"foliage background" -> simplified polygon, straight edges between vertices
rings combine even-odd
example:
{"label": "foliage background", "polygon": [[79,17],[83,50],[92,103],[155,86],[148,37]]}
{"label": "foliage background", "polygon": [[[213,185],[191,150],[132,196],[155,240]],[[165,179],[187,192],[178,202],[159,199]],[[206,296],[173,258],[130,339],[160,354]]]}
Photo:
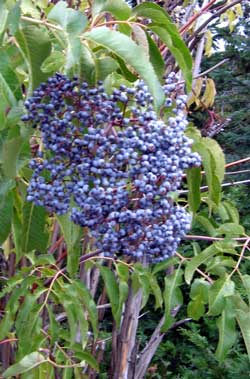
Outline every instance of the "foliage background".
{"label": "foliage background", "polygon": [[[138,356],[134,358],[138,370],[145,362],[144,347],[149,347],[149,356],[154,356],[146,375],[151,378],[217,378],[248,377],[250,348],[249,329],[249,292],[250,284],[248,271],[249,218],[246,187],[233,187],[223,191],[224,175],[224,155],[218,144],[207,136],[214,136],[221,144],[229,162],[249,157],[247,138],[249,119],[248,99],[249,77],[248,5],[240,2],[204,2],[196,13],[195,3],[184,4],[161,2],[162,9],[154,3],[145,3],[131,11],[123,1],[63,2],[3,1],[0,6],[0,40],[1,44],[0,83],[1,94],[0,113],[1,134],[0,139],[1,180],[0,189],[0,241],[2,245],[1,261],[0,338],[1,369],[3,377],[40,378],[96,378],[98,369],[100,378],[115,377],[112,366],[121,364],[121,357],[115,358],[112,343],[112,331],[122,336],[124,326],[120,316],[142,305],[138,300],[138,293],[143,292],[144,303],[138,325],[133,323],[138,338],[129,342],[138,348]],[[191,125],[187,132],[194,140],[194,149],[202,155],[203,163],[201,170],[190,170],[179,194],[179,201],[187,206],[193,215],[193,229],[173,259],[148,268],[131,262],[108,262],[81,251],[80,242],[83,233],[65,217],[58,219],[43,209],[26,202],[26,186],[32,174],[27,164],[39,140],[20,120],[24,112],[23,102],[40,83],[57,71],[78,75],[92,84],[104,78],[108,89],[120,84],[135,81],[139,75],[147,82],[155,99],[155,105],[159,110],[162,104],[161,79],[166,71],[181,68],[188,92],[191,88],[191,56],[181,38],[189,45],[196,69],[206,71],[226,58],[231,59],[202,77],[201,81],[193,80],[193,91],[188,100],[190,119],[198,129]],[[209,30],[213,32],[213,44],[220,37],[225,41],[225,51],[212,54],[210,58],[202,59],[211,53],[211,36]],[[133,307],[129,308],[125,289],[130,277],[138,283],[133,295]],[[216,28],[212,21],[217,20],[221,13],[227,22],[227,29]],[[152,334],[157,331],[158,351],[152,350]],[[237,180],[248,180],[248,173],[236,173]],[[240,171],[236,163],[225,170]],[[115,39],[111,38],[110,30],[118,32]],[[234,28],[235,23],[243,9],[243,16]],[[148,18],[153,19],[155,27],[148,25]],[[212,20],[207,26],[204,14]],[[217,96],[214,104],[215,84]],[[202,58],[198,53],[202,49]]]}

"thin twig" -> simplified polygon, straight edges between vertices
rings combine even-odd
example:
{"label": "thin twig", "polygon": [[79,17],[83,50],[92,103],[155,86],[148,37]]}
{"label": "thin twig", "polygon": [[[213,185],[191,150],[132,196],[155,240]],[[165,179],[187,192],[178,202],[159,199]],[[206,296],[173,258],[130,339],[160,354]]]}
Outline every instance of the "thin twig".
{"label": "thin twig", "polygon": [[235,5],[242,2],[242,0],[236,0],[229,3],[215,13],[205,21],[204,22],[200,27],[195,30],[189,38],[188,37],[187,43],[191,42],[193,40],[192,45],[191,43],[190,49],[192,50],[194,43],[194,41],[197,36],[210,22],[216,18],[217,18],[222,14],[228,9],[229,9]]}
{"label": "thin twig", "polygon": [[233,274],[237,271],[244,256],[245,251],[247,248],[250,242],[250,238],[249,236],[244,244],[240,254],[239,258],[235,267],[231,273],[230,272],[229,278],[233,276]]}
{"label": "thin twig", "polygon": [[[214,237],[199,235],[185,235],[184,238],[186,240],[195,240],[212,241],[221,241],[226,239],[223,237]],[[240,242],[242,241],[242,242],[246,241],[249,237],[241,237],[237,238],[231,238],[232,240]]]}
{"label": "thin twig", "polygon": [[44,20],[35,19],[30,17],[25,16],[21,16],[21,18],[24,22],[25,21],[35,24],[43,25],[49,27],[47,28],[51,28],[59,31],[63,31],[62,27],[58,26],[59,25],[52,24]]}
{"label": "thin twig", "polygon": [[[222,182],[221,187],[228,187],[232,186],[239,185],[243,184],[246,185],[250,184],[250,179],[246,180],[233,182],[223,183]],[[205,192],[210,188],[207,186],[201,186],[200,189],[201,192]],[[180,194],[185,194],[189,193],[189,190],[181,190],[177,192]]]}

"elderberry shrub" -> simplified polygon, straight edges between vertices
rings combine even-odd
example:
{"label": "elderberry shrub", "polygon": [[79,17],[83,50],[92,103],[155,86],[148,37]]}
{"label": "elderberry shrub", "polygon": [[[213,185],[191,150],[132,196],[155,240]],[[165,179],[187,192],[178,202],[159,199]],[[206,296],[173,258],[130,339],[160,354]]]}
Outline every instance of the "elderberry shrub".
{"label": "elderberry shrub", "polygon": [[[48,211],[61,215],[69,212],[73,222],[89,229],[95,248],[100,249],[107,256],[128,255],[135,259],[140,259],[146,255],[149,262],[158,262],[173,255],[181,239],[190,227],[190,216],[185,210],[174,203],[171,197],[171,192],[176,191],[180,185],[183,174],[183,170],[200,164],[200,157],[191,151],[191,140],[183,134],[187,123],[185,113],[185,96],[178,96],[174,101],[173,116],[168,118],[167,126],[163,121],[158,119],[152,104],[153,99],[144,83],[140,82],[133,88],[128,88],[122,85],[109,96],[100,82],[94,89],[75,78],[71,80],[59,73],[40,86],[25,103],[27,114],[21,118],[40,130],[43,152],[39,151],[30,164],[34,172],[28,188],[27,201],[33,201],[36,205],[46,207]],[[165,82],[164,89],[167,96],[166,106],[172,106],[173,94],[176,84],[175,74],[170,74]]]}

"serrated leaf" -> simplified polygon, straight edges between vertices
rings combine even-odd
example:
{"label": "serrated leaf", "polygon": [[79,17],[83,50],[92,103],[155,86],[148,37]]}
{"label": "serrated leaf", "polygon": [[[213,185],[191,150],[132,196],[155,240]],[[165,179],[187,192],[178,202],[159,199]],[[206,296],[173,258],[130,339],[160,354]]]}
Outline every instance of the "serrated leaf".
{"label": "serrated leaf", "polygon": [[87,363],[98,372],[99,372],[99,366],[97,360],[89,353],[85,351],[81,352],[81,358],[82,360],[79,365],[82,367],[83,366]]}
{"label": "serrated leaf", "polygon": [[250,275],[244,274],[246,275],[242,275],[241,278],[241,279],[246,290],[246,291],[248,298],[248,303],[250,306]]}
{"label": "serrated leaf", "polygon": [[36,367],[45,362],[46,362],[46,360],[43,355],[37,352],[33,352],[29,354],[28,354],[17,363],[9,367],[3,374],[3,378],[6,378],[18,375],[26,372]]}
{"label": "serrated leaf", "polygon": [[81,52],[79,64],[79,75],[81,79],[87,81],[90,85],[94,85],[96,82],[96,67],[95,56],[92,50],[88,48],[85,44],[81,44]]}
{"label": "serrated leaf", "polygon": [[121,263],[117,263],[116,265],[115,263],[116,270],[118,275],[121,280],[126,281],[128,282],[129,278],[129,267],[125,264]]}
{"label": "serrated leaf", "polygon": [[206,261],[213,256],[218,253],[218,250],[215,244],[212,244],[204,250],[198,255],[194,257],[187,263],[185,271],[185,281],[189,284],[191,283],[193,276],[197,268]]}
{"label": "serrated leaf", "polygon": [[89,32],[84,34],[85,38],[98,44],[101,45],[110,50],[117,55],[136,70],[138,73],[144,80],[148,86],[150,91],[153,95],[156,108],[159,109],[162,104],[164,100],[164,94],[160,83],[155,73],[152,65],[148,59],[145,53],[143,48],[139,46],[127,36],[119,32],[109,29],[105,27],[100,27],[93,29]]}
{"label": "serrated leaf", "polygon": [[10,29],[11,34],[15,34],[18,29],[21,15],[20,3],[18,1],[10,10],[8,16],[7,24],[8,26],[9,31]]}
{"label": "serrated leaf", "polygon": [[80,64],[81,50],[81,44],[80,39],[78,36],[74,35],[71,35],[67,37],[68,44],[66,54],[65,70],[69,71],[75,66],[79,64]]}
{"label": "serrated leaf", "polygon": [[151,290],[154,296],[155,300],[155,309],[161,308],[163,303],[163,301],[162,292],[160,287],[155,276],[153,274],[149,272],[149,274],[148,272],[149,278]]}
{"label": "serrated leaf", "polygon": [[72,285],[75,291],[78,292],[79,301],[83,303],[88,312],[89,316],[89,320],[90,320],[95,338],[97,337],[98,327],[97,328],[98,320],[98,314],[97,310],[96,305],[89,291],[84,285],[81,281],[75,279]]}
{"label": "serrated leaf", "polygon": [[201,201],[201,194],[200,190],[201,180],[202,179],[201,174],[201,169],[198,167],[194,167],[196,168],[192,168],[187,171],[188,192],[188,202],[190,209],[192,212],[196,212],[199,208]]}
{"label": "serrated leaf", "polygon": [[[221,179],[219,176],[223,169],[217,169],[219,165],[222,165],[217,158],[217,156],[213,154],[213,149],[209,149],[207,139],[203,138],[200,142],[193,144],[193,149],[199,153],[202,159],[202,163],[205,171],[207,184],[209,191],[209,199],[213,201],[214,203],[218,205],[220,200],[221,183]],[[222,161],[223,163],[223,158]]]}
{"label": "serrated leaf", "polygon": [[227,306],[224,308],[220,317],[217,321],[216,323],[219,330],[219,340],[215,354],[215,355],[219,362],[223,362],[227,354],[236,341],[237,335],[235,325],[235,315],[231,305],[227,302]]}
{"label": "serrated leaf", "polygon": [[215,174],[218,178],[220,183],[223,181],[225,172],[225,164],[226,164],[225,160],[225,156],[223,151],[221,147],[216,140],[206,137],[202,139],[202,140],[207,149],[209,150],[214,159],[214,163],[215,165],[214,170]]}
{"label": "serrated leaf", "polygon": [[241,236],[245,234],[245,230],[244,227],[236,223],[223,223],[216,231],[216,235],[224,235],[230,238],[235,237]]}
{"label": "serrated leaf", "polygon": [[[23,302],[19,309],[18,314],[16,320],[15,327],[17,331],[17,335],[19,340],[19,350],[21,349],[25,350],[24,345],[24,338],[28,342],[28,346],[30,346],[30,342],[29,339],[32,335],[32,326],[30,321],[32,317],[32,324],[36,323],[36,318],[39,317],[39,309],[37,305],[37,299],[48,290],[43,288],[44,289],[39,289],[34,293],[27,293]],[[27,337],[27,329],[29,329],[29,335],[28,339],[22,337]],[[35,310],[32,309],[35,308]]]}
{"label": "serrated leaf", "polygon": [[119,305],[119,288],[117,283],[115,277],[114,273],[112,272],[110,268],[103,266],[99,266],[100,270],[100,272],[102,276],[107,294],[111,304],[112,313],[117,325],[119,325],[119,318],[117,314],[117,312]]}
{"label": "serrated leaf", "polygon": [[77,271],[79,266],[80,246],[80,239],[82,235],[81,232],[81,227],[78,225],[73,223],[70,219],[69,214],[64,214],[66,215],[57,216],[57,219],[64,237],[67,247],[67,269],[70,274],[71,275],[75,275]]}
{"label": "serrated leaf", "polygon": [[5,241],[9,234],[11,229],[11,225],[13,212],[13,196],[12,192],[9,192],[4,199],[0,203],[0,223],[1,227],[0,228],[0,245]]}
{"label": "serrated leaf", "polygon": [[18,158],[22,148],[24,141],[22,137],[17,137],[6,141],[4,145],[2,154],[3,164],[3,169],[4,173],[7,178],[15,178],[17,174],[17,172]]}
{"label": "serrated leaf", "polygon": [[5,79],[1,72],[0,73],[0,92],[1,98],[5,100],[6,104],[7,104],[12,107],[13,107],[16,105],[17,101],[11,89]]}
{"label": "serrated leaf", "polygon": [[187,85],[187,90],[190,91],[192,82],[192,58],[188,48],[182,39],[176,26],[168,15],[163,8],[153,3],[146,2],[141,4],[134,8],[133,12],[136,16],[145,17],[151,19],[153,23],[148,25],[148,28],[155,32],[162,40],[167,46],[172,54],[175,58],[177,63],[182,71],[184,77]]}
{"label": "serrated leaf", "polygon": [[235,314],[236,312],[236,319],[239,326],[244,340],[248,355],[248,356],[250,360],[250,310],[249,308],[246,312],[241,309],[236,309]]}
{"label": "serrated leaf", "polygon": [[127,5],[125,1],[121,0],[94,0],[92,6],[92,15],[93,17],[97,16],[101,13],[104,12],[108,12],[112,14],[116,19],[121,20],[126,20],[130,17],[131,13],[131,8]]}
{"label": "serrated leaf", "polygon": [[224,202],[223,200],[223,205],[227,212],[229,219],[229,221],[239,224],[239,212],[235,205],[231,202],[229,200],[225,200]]}
{"label": "serrated leaf", "polygon": [[194,218],[195,222],[199,223],[205,230],[208,235],[211,236],[215,236],[216,234],[216,229],[214,225],[213,224],[211,219],[205,215],[201,214],[197,214],[199,215],[195,215]]}
{"label": "serrated leaf", "polygon": [[172,312],[175,307],[182,305],[183,301],[183,296],[181,291],[179,287],[180,286],[182,282],[183,272],[179,267],[178,269],[174,271],[174,273],[170,275],[165,277],[165,287],[163,295],[164,303],[165,307],[164,314],[165,317],[163,326],[162,327],[162,332],[167,331],[174,321],[174,317],[171,314],[171,310]]}
{"label": "serrated leaf", "polygon": [[225,306],[226,297],[231,296],[234,294],[234,290],[235,286],[234,282],[232,281],[231,280],[227,274],[225,274],[225,275],[214,282],[210,289],[209,294],[209,310],[208,314],[211,315],[216,316],[220,314],[223,310]]}
{"label": "serrated leaf", "polygon": [[119,65],[116,60],[110,57],[102,57],[104,58],[97,59],[96,62],[96,66],[97,80],[102,80],[102,81],[110,74],[118,69]]}
{"label": "serrated leaf", "polygon": [[42,82],[47,80],[48,75],[42,72],[41,69],[42,62],[50,55],[51,49],[51,44],[49,35],[46,29],[37,27],[32,25],[28,25],[21,29],[19,29],[15,35],[17,42],[22,54],[26,61],[29,73],[29,95]]}
{"label": "serrated leaf", "polygon": [[151,37],[149,33],[146,33],[147,38],[148,42],[149,54],[150,61],[155,71],[158,76],[159,80],[161,80],[164,74],[165,67],[165,63],[159,50],[156,44],[152,38]]}
{"label": "serrated leaf", "polygon": [[45,73],[53,73],[61,70],[65,63],[65,56],[62,52],[58,51],[53,51],[50,56],[45,59],[41,66],[41,70]]}
{"label": "serrated leaf", "polygon": [[41,252],[45,252],[48,242],[48,234],[46,226],[47,220],[47,215],[45,209],[41,207],[36,206],[32,203],[26,202],[23,209],[23,219],[22,232],[23,234],[22,249],[24,253],[28,253],[34,250]]}
{"label": "serrated leaf", "polygon": [[127,300],[129,290],[128,283],[123,280],[120,280],[118,285],[119,291],[119,304],[116,313],[115,317],[114,317],[117,321],[117,327],[121,326],[120,325],[123,308],[124,305],[126,300]]}
{"label": "serrated leaf", "polygon": [[[78,319],[77,315],[75,311],[75,305],[73,301],[69,301],[64,298],[60,297],[60,299],[61,301],[67,316],[68,326],[68,327],[70,334],[70,347],[72,347],[76,341],[77,334],[78,330]],[[80,310],[78,306],[78,312],[81,312],[81,308]]]}
{"label": "serrated leaf", "polygon": [[159,272],[165,270],[169,267],[173,265],[176,265],[179,261],[178,257],[172,257],[168,259],[154,265],[154,267],[152,273],[154,275]]}
{"label": "serrated leaf", "polygon": [[188,316],[194,319],[194,320],[198,320],[204,315],[205,311],[205,304],[207,303],[208,299],[208,292],[210,285],[209,283],[202,279],[195,279],[195,280],[192,284],[190,295],[191,299],[192,299],[189,303],[187,308]]}
{"label": "serrated leaf", "polygon": [[59,1],[48,14],[48,20],[53,21],[59,24],[63,29],[66,33],[73,34],[79,34],[86,28],[88,21],[87,17],[81,12],[68,7],[68,6],[67,2],[63,1]]}

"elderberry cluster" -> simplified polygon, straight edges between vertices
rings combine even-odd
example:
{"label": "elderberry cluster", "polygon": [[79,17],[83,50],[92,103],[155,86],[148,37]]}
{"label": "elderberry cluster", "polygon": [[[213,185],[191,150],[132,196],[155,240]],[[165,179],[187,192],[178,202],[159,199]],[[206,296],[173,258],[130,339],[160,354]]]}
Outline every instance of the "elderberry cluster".
{"label": "elderberry cluster", "polygon": [[94,246],[99,249],[107,256],[128,255],[134,258],[140,258],[146,255],[149,261],[157,262],[167,258],[174,253],[181,239],[190,227],[190,216],[184,209],[173,202],[171,195],[180,185],[184,169],[201,164],[199,156],[191,151],[191,140],[185,136],[184,131],[187,124],[185,113],[185,96],[179,96],[175,100],[172,93],[175,88],[176,75],[172,74],[165,81],[164,89],[167,96],[166,106],[173,108],[172,116],[168,118],[167,124],[158,119],[152,104],[153,99],[144,83],[140,82],[130,89],[122,85],[109,96],[100,82],[94,89],[76,79],[71,80],[59,73],[40,86],[25,103],[27,114],[22,118],[40,130],[42,151],[38,151],[30,165],[34,172],[28,188],[28,200],[60,215],[69,212],[73,222],[89,229]]}

